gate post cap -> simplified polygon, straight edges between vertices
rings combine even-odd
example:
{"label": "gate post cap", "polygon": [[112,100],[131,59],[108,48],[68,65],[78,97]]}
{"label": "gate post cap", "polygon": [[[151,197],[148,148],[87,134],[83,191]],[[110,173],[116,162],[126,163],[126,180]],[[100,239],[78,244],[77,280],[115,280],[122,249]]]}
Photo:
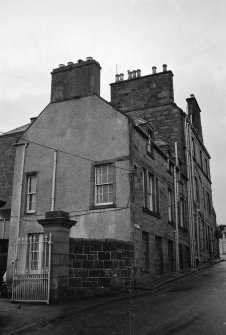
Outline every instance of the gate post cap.
{"label": "gate post cap", "polygon": [[50,211],[45,213],[45,217],[46,219],[53,218],[60,218],[69,219],[69,214],[68,212],[60,211]]}

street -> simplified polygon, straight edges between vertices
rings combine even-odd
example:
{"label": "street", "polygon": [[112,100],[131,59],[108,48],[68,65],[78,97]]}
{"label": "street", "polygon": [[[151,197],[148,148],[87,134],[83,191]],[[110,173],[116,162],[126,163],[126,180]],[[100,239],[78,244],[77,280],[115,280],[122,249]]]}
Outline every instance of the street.
{"label": "street", "polygon": [[69,315],[67,319],[57,321],[42,329],[38,329],[28,334],[53,334],[100,335],[108,334],[121,335],[162,335],[181,334],[185,335],[206,334],[226,334],[226,262],[222,262],[214,266],[188,276],[167,286],[166,288],[153,294],[148,293],[138,297],[96,308],[92,310],[73,315]]}

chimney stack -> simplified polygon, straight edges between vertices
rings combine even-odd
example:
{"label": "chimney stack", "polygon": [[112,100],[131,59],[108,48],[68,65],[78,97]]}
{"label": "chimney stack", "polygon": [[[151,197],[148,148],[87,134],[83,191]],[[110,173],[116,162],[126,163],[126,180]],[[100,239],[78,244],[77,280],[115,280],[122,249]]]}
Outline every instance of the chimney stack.
{"label": "chimney stack", "polygon": [[60,64],[58,68],[54,69],[51,73],[52,74],[51,97],[51,102],[57,102],[72,99],[79,98],[91,95],[100,95],[100,71],[101,69],[100,64],[91,57],[87,57],[85,62],[79,58],[78,63],[68,62],[66,66],[64,64]]}
{"label": "chimney stack", "polygon": [[186,99],[187,103],[188,116],[192,121],[193,127],[195,128],[200,139],[203,140],[202,130],[201,117],[201,110],[195,97],[194,94],[190,94],[190,97]]}
{"label": "chimney stack", "polygon": [[121,75],[117,74],[115,76],[115,82],[118,82],[119,80],[119,76]]}
{"label": "chimney stack", "polygon": [[163,64],[163,72],[166,72],[167,70],[167,65],[165,64]]}
{"label": "chimney stack", "polygon": [[153,66],[152,69],[152,74],[156,74],[157,67],[155,66]]}
{"label": "chimney stack", "polygon": [[128,80],[132,79],[132,73],[129,69],[127,72],[128,72]]}
{"label": "chimney stack", "polygon": [[139,69],[137,69],[137,77],[140,77],[141,75],[141,70]]}
{"label": "chimney stack", "polygon": [[120,81],[123,81],[124,79],[124,74],[122,73],[120,73],[119,78]]}
{"label": "chimney stack", "polygon": [[132,77],[133,79],[136,78],[136,70],[133,70],[132,73]]}

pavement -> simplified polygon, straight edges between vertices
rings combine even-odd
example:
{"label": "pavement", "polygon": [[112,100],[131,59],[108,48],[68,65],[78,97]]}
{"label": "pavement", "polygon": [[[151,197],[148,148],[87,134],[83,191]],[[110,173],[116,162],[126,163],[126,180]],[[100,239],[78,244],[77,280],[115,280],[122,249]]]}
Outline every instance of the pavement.
{"label": "pavement", "polygon": [[10,299],[0,297],[0,334],[27,334],[35,329],[43,327],[53,323],[54,321],[66,318],[69,313],[75,315],[78,313],[82,313],[94,309],[99,306],[107,305],[117,301],[121,301],[138,296],[149,294],[160,290],[168,285],[172,282],[178,280],[195,272],[200,271],[225,260],[223,259],[219,259],[205,265],[202,265],[196,268],[189,268],[179,272],[175,272],[157,279],[145,283],[142,287],[138,287],[134,290],[128,291],[112,297],[84,298],[71,303],[61,304],[52,304],[48,305],[39,303],[12,303]]}

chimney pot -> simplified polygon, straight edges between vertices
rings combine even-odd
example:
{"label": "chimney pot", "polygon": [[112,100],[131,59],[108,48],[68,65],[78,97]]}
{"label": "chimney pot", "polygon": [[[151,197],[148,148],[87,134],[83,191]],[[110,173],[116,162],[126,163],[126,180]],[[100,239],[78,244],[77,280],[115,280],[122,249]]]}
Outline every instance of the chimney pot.
{"label": "chimney pot", "polygon": [[73,62],[67,62],[67,66],[71,65],[75,65],[74,64]]}
{"label": "chimney pot", "polygon": [[63,64],[59,64],[59,68],[65,67],[65,65]]}
{"label": "chimney pot", "polygon": [[190,97],[193,98],[195,97],[194,94],[190,94]]}
{"label": "chimney pot", "polygon": [[132,78],[136,78],[136,70],[133,70],[132,73]]}
{"label": "chimney pot", "polygon": [[115,76],[115,82],[118,82],[119,80],[119,76],[121,75],[117,74]]}
{"label": "chimney pot", "polygon": [[122,73],[120,73],[119,78],[120,81],[123,81],[124,79],[124,74]]}
{"label": "chimney pot", "polygon": [[153,66],[152,69],[152,73],[155,74],[156,74],[157,67],[155,66]]}
{"label": "chimney pot", "polygon": [[163,72],[166,72],[167,70],[167,64],[163,64]]}
{"label": "chimney pot", "polygon": [[86,56],[86,61],[92,61],[93,59],[93,57],[88,56],[87,58]]}
{"label": "chimney pot", "polygon": [[31,124],[32,123],[38,118],[36,117],[31,117],[30,120]]}
{"label": "chimney pot", "polygon": [[141,75],[141,70],[139,69],[137,69],[137,77],[140,77]]}
{"label": "chimney pot", "polygon": [[132,79],[132,73],[129,69],[127,72],[128,72],[128,79]]}

